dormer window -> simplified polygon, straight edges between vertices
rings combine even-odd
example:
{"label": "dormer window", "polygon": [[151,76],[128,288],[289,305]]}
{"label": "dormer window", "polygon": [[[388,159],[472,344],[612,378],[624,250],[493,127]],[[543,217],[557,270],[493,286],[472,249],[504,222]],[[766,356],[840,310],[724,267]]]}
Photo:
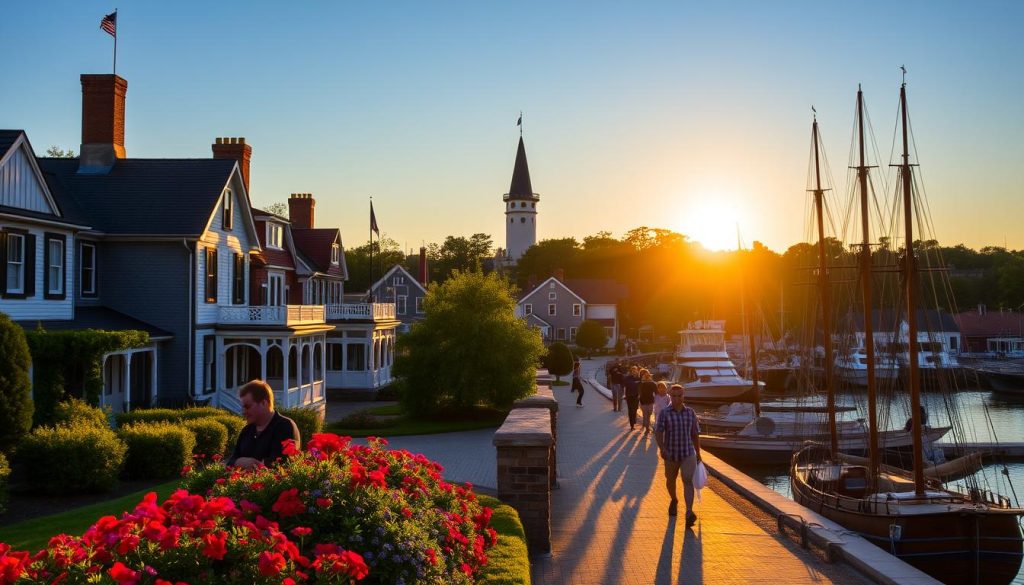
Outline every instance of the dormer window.
{"label": "dormer window", "polygon": [[332,244],[331,257],[331,265],[338,265],[340,262],[340,245],[336,243]]}
{"label": "dormer window", "polygon": [[283,249],[283,226],[275,223],[267,223],[267,246],[272,248]]}
{"label": "dormer window", "polygon": [[393,284],[398,285],[400,285],[404,284],[404,277],[399,276],[395,276],[393,280]]}
{"label": "dormer window", "polygon": [[229,189],[225,189],[223,196],[223,207],[222,224],[224,230],[231,230],[233,225],[233,200],[232,191]]}

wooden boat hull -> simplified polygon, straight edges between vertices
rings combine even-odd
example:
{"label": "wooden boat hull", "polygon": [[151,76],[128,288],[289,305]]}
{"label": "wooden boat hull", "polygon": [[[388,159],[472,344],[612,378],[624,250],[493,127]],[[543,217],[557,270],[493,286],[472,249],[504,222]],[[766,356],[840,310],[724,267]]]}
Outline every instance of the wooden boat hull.
{"label": "wooden boat hull", "polygon": [[1024,395],[1024,372],[1015,373],[1011,372],[1005,372],[994,370],[988,370],[976,369],[977,373],[993,391],[1001,393],[1011,394]]}
{"label": "wooden boat hull", "polygon": [[[788,461],[794,453],[805,447],[809,441],[828,441],[828,436],[791,436],[773,437],[739,436],[734,435],[700,435],[701,449],[706,449],[727,459],[754,459],[768,461]],[[895,450],[910,448],[912,444],[912,435],[899,429],[879,432],[879,448]],[[866,453],[868,445],[867,432],[848,435],[839,435],[839,450],[845,453]],[[949,431],[951,427],[932,427],[926,430],[925,436],[928,441],[937,441]]]}
{"label": "wooden boat hull", "polygon": [[756,388],[752,382],[745,381],[741,383],[716,383],[692,382],[684,384],[685,401],[704,404],[722,404],[734,402],[753,402],[759,399],[764,387],[764,382],[759,382]]}
{"label": "wooden boat hull", "polygon": [[803,451],[794,457],[791,472],[791,485],[794,501],[856,533],[899,558],[949,585],[983,583],[987,585],[1011,583],[1018,574],[1024,554],[1024,547],[1018,520],[1023,510],[1008,507],[1008,503],[985,499],[977,494],[977,502],[950,492],[930,492],[930,499],[920,500],[913,498],[913,493],[898,493],[878,494],[875,498],[865,497],[863,488],[844,493],[843,473],[824,474],[836,480],[815,483],[813,470],[863,468],[859,466],[807,462],[800,464]]}

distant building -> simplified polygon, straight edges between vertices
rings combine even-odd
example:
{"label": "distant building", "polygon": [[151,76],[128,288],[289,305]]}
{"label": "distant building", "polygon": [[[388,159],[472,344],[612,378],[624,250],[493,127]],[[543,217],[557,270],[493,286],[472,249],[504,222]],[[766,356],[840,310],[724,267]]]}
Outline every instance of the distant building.
{"label": "distant building", "polygon": [[420,278],[413,277],[402,265],[397,264],[387,271],[383,277],[374,283],[371,289],[371,294],[373,298],[382,303],[394,303],[396,316],[401,323],[398,329],[399,333],[409,332],[413,323],[420,321],[426,316],[423,305],[426,294],[426,262],[425,249],[421,249],[419,265]]}
{"label": "distant building", "polygon": [[580,326],[584,320],[598,321],[604,327],[608,338],[607,347],[614,347],[619,337],[621,329],[617,304],[628,296],[627,287],[611,279],[565,279],[560,270],[554,275],[520,297],[516,309],[516,315],[527,320],[528,324],[538,329],[546,342],[561,341],[573,344]]}
{"label": "distant building", "polygon": [[536,243],[537,204],[539,200],[539,194],[533,192],[523,138],[520,136],[509,193],[504,194],[505,210],[506,243],[503,253],[506,264],[514,264],[532,246]]}
{"label": "distant building", "polygon": [[1020,357],[1024,356],[1024,313],[1003,310],[990,312],[985,305],[979,305],[977,309],[957,314],[955,318],[960,327],[961,335],[963,339],[963,352],[998,356]]}

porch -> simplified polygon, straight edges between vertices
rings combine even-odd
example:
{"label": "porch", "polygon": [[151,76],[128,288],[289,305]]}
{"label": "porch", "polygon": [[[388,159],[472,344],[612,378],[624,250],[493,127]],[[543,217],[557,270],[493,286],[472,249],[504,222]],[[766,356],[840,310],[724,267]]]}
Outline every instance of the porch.
{"label": "porch", "polygon": [[215,339],[214,363],[208,365],[208,375],[216,381],[216,405],[234,412],[241,412],[241,404],[237,390],[251,379],[264,379],[273,388],[275,408],[310,407],[321,411],[325,408],[326,390],[324,374],[326,367],[325,355],[326,339],[325,331],[303,333],[294,332],[247,337],[218,334]]}
{"label": "porch", "polygon": [[147,408],[157,404],[157,396],[158,384],[157,379],[158,365],[156,343],[151,343],[148,347],[129,349],[104,354],[102,358],[102,374],[103,388],[99,402],[100,407],[109,407],[113,413],[127,412],[133,408]]}

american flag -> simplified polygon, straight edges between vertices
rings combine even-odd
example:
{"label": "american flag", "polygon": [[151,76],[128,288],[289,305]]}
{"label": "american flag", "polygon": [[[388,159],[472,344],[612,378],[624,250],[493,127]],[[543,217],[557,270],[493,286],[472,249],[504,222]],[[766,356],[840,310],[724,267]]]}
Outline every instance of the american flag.
{"label": "american flag", "polygon": [[116,11],[105,16],[101,21],[100,28],[112,36],[116,38],[116,31],[117,13]]}
{"label": "american flag", "polygon": [[371,200],[370,207],[371,207],[370,212],[370,226],[371,230],[379,236],[380,234]]}

